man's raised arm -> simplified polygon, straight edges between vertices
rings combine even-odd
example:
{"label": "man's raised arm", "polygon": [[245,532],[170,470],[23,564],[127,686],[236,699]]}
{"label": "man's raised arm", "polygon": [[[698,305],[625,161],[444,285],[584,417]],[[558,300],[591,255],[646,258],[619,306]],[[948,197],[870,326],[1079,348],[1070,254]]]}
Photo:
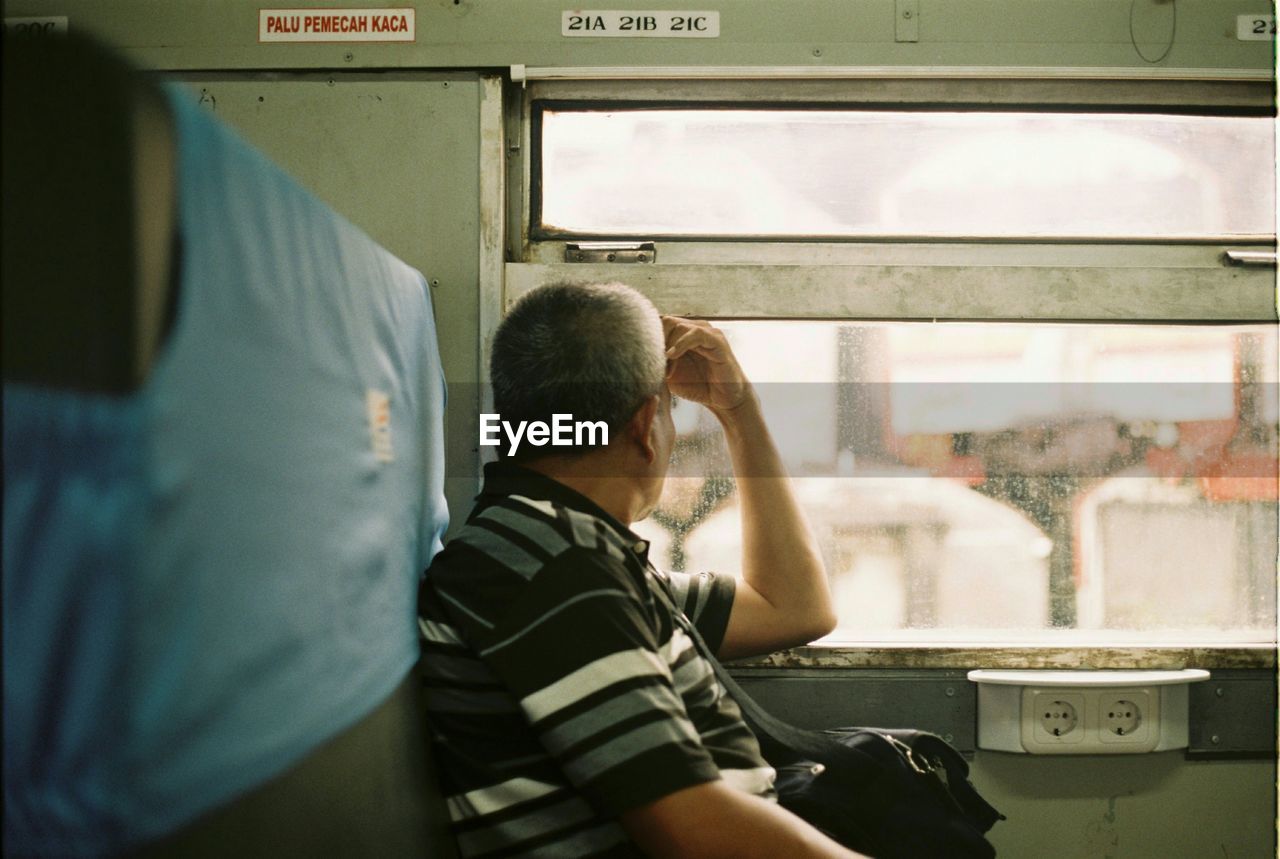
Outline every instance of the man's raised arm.
{"label": "man's raised arm", "polygon": [[836,623],[825,570],[816,542],[798,505],[776,447],[765,422],[757,396],[735,358],[723,333],[705,322],[663,316],[669,362],[668,383],[672,394],[704,404],[722,424],[734,468],[740,502],[744,546],[743,581],[738,587],[725,636],[718,655],[725,659],[734,659],[806,643],[831,631]]}

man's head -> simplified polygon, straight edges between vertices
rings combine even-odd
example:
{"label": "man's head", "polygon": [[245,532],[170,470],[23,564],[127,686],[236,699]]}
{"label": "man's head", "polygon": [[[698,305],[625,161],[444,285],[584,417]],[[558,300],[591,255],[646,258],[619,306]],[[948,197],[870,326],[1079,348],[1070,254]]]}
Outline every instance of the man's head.
{"label": "man's head", "polygon": [[495,409],[503,422],[542,421],[550,425],[554,414],[571,414],[573,422],[605,422],[610,430],[607,448],[520,446],[510,459],[517,462],[589,460],[594,476],[645,480],[646,495],[660,492],[674,436],[665,381],[666,363],[663,327],[655,307],[644,297],[624,284],[559,284],[536,288],[518,301],[498,328],[492,344],[491,371]]}

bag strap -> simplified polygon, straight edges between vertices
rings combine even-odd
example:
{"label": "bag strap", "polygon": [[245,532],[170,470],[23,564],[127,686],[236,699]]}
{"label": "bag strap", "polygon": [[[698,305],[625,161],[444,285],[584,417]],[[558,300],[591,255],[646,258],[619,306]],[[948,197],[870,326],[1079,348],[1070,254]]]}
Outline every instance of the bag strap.
{"label": "bag strap", "polygon": [[[677,608],[661,583],[650,584],[650,589],[671,610],[674,620],[693,641],[698,652],[710,663],[717,679],[737,703],[763,747],[772,743],[776,751],[784,754],[788,751],[823,764],[833,764],[840,760],[850,765],[841,769],[841,774],[847,780],[856,778],[855,790],[870,784],[884,772],[884,763],[862,750],[841,744],[825,732],[797,727],[778,718],[767,711],[738,684],[719,661],[693,624],[682,611]],[[927,772],[911,753],[910,747],[885,735],[880,735],[906,757],[912,766],[922,772]],[[652,570],[646,570],[646,579],[658,577]]]}
{"label": "bag strap", "polygon": [[[702,637],[693,623],[675,604],[651,567],[646,572],[649,588],[672,613],[673,620],[692,640],[696,649],[710,664],[717,679],[736,702],[764,750],[771,746],[777,755],[791,754],[833,767],[831,774],[849,790],[856,792],[863,810],[874,816],[883,816],[899,793],[884,786],[890,770],[886,763],[861,749],[842,744],[825,731],[800,728],[775,717],[754,700],[729,674]],[[880,738],[915,771],[936,781],[952,804],[985,834],[996,821],[1006,819],[968,783],[967,770],[959,756],[940,736],[922,731],[911,732],[918,743],[935,744],[951,753],[929,762],[926,755],[917,755],[912,746],[887,731],[861,729]]]}

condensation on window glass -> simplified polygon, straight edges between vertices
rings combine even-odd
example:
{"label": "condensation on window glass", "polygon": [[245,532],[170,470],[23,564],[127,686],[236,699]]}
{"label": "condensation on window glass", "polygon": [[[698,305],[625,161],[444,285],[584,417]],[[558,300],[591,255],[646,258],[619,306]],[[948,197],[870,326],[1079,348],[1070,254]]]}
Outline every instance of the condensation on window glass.
{"label": "condensation on window glass", "polygon": [[544,110],[541,128],[541,227],[559,233],[608,236],[1061,237],[1103,238],[1267,236],[1275,233],[1275,126],[1273,118],[1157,114],[820,110]]}
{"label": "condensation on window glass", "polygon": [[[839,617],[835,641],[1271,642],[1276,638],[1278,436],[1277,329],[1273,326],[1123,326],[1043,324],[877,323],[744,321],[720,323],[754,383],[799,498],[820,543]],[[678,437],[670,474],[658,509],[636,529],[652,543],[651,558],[670,569],[740,574],[743,550],[734,477],[719,425],[697,404],[678,402],[673,411]]]}

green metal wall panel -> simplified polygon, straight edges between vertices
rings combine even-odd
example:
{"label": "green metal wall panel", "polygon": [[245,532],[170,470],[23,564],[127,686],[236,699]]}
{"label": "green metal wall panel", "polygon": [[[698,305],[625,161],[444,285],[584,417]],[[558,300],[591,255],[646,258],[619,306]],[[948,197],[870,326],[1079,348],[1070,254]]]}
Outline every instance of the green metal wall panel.
{"label": "green metal wall panel", "polygon": [[438,0],[399,3],[416,11],[416,42],[400,44],[257,44],[259,8],[359,7],[354,0],[264,3],[241,0],[176,2],[161,0],[9,0],[5,16],[66,15],[72,28],[96,32],[149,67],[162,69],[399,68],[500,68],[518,64],[530,66],[1002,66],[1249,70],[1272,74],[1273,42],[1237,40],[1236,15],[1270,12],[1269,4],[1251,0],[1133,0],[919,0],[913,3],[918,42],[897,42],[899,3],[894,0],[719,0],[714,5],[663,1],[600,4],[599,9],[715,9],[721,14],[719,38],[567,38],[561,35],[561,12],[579,5],[547,0]]}

